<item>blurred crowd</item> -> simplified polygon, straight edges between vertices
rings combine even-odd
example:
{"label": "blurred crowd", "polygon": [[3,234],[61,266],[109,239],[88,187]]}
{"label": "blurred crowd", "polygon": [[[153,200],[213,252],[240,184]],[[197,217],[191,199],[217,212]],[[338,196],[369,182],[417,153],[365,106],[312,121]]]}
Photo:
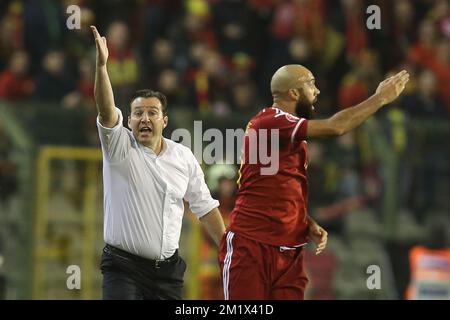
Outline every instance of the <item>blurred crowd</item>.
{"label": "blurred crowd", "polygon": [[[57,102],[67,109],[82,104],[92,104],[95,48],[89,25],[97,25],[100,32],[107,36],[110,55],[108,66],[118,105],[126,110],[130,93],[139,88],[148,87],[158,89],[167,94],[171,106],[199,109],[223,116],[233,111],[254,111],[270,103],[269,81],[272,74],[279,66],[289,63],[300,63],[309,67],[316,76],[321,92],[320,113],[327,114],[357,103],[370,95],[388,71],[407,67],[414,77],[407,111],[416,117],[448,117],[450,108],[450,94],[447,85],[450,79],[449,60],[450,17],[448,0],[423,0],[375,1],[381,7],[381,30],[367,30],[365,8],[374,1],[351,0],[332,1],[322,0],[251,0],[247,1],[225,0],[130,0],[97,1],[81,0],[56,1],[52,0],[5,0],[0,4],[0,98],[10,101],[32,97],[44,102]],[[66,10],[69,5],[78,5],[81,10],[80,29],[68,30],[66,23],[70,15]]]}
{"label": "blurred crowd", "polygon": [[[398,167],[397,186],[400,205],[412,211],[417,224],[426,221],[428,211],[441,205],[436,199],[443,174],[448,174],[448,152],[442,152],[444,137],[425,142],[416,138],[409,124],[415,121],[450,121],[450,8],[448,0],[381,0],[375,1],[353,0],[170,0],[3,0],[0,4],[0,98],[13,106],[18,102],[29,101],[55,106],[57,112],[69,112],[82,108],[86,113],[82,127],[87,137],[85,144],[98,145],[95,123],[96,112],[93,97],[95,62],[95,46],[89,25],[95,25],[107,39],[109,51],[108,67],[117,105],[127,115],[131,93],[140,88],[156,89],[167,95],[171,114],[180,110],[195,111],[215,119],[226,118],[236,114],[249,115],[271,104],[269,85],[273,72],[284,64],[302,63],[312,71],[321,94],[315,110],[320,118],[360,102],[371,95],[384,77],[400,69],[407,69],[411,75],[411,81],[401,99],[378,114],[388,147],[405,164]],[[380,167],[380,155],[369,129],[363,129],[330,142],[315,142],[310,145],[311,204],[313,215],[334,232],[342,232],[342,217],[349,211],[378,203],[383,194],[384,168]],[[228,213],[232,208],[234,175],[229,168],[223,176],[211,169],[213,190],[223,202],[222,212]],[[0,126],[0,191],[9,190],[5,183],[14,184],[6,137]],[[381,8],[381,29],[369,30],[366,26],[366,8],[373,3]],[[65,11],[70,4],[81,8],[81,29],[67,29],[66,22],[70,14]]]}

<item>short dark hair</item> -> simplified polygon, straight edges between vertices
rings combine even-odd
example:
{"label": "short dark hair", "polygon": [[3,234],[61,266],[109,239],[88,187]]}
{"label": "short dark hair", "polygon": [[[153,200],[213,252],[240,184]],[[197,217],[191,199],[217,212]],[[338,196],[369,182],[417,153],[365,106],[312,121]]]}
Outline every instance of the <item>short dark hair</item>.
{"label": "short dark hair", "polygon": [[155,91],[148,89],[144,89],[140,90],[137,90],[132,96],[130,102],[130,108],[131,110],[131,105],[134,100],[140,97],[145,98],[149,98],[154,97],[158,99],[161,103],[163,116],[167,116],[167,100],[166,96],[162,93],[157,91]]}

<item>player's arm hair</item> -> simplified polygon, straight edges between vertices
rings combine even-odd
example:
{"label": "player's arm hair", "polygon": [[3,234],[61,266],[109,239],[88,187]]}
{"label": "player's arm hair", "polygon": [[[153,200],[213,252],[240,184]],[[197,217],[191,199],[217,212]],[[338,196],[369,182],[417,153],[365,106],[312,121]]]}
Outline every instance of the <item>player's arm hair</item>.
{"label": "player's arm hair", "polygon": [[215,208],[199,219],[200,221],[216,244],[218,247],[222,237],[225,232],[225,225],[220,212],[218,208]]}
{"label": "player's arm hair", "polygon": [[330,118],[325,120],[312,120],[308,122],[307,131],[307,137],[313,137],[340,136],[352,130],[360,125],[365,121],[384,105],[388,104],[398,97],[405,88],[405,86],[409,79],[409,75],[407,71],[403,70],[381,82],[377,88],[376,93],[358,105],[340,111]]}
{"label": "player's arm hair", "polygon": [[118,114],[115,108],[114,96],[106,65],[108,56],[108,54],[105,37],[101,37],[95,27],[92,28],[95,37],[97,54],[96,57],[95,82],[94,87],[94,92],[95,100],[100,122],[103,126],[111,128],[117,124],[118,120]]}
{"label": "player's arm hair", "polygon": [[378,94],[374,94],[366,100],[355,106],[343,110],[337,113],[328,119],[318,120],[309,120],[307,128],[307,137],[321,137],[340,136],[350,131],[359,126],[383,106],[383,99]]}

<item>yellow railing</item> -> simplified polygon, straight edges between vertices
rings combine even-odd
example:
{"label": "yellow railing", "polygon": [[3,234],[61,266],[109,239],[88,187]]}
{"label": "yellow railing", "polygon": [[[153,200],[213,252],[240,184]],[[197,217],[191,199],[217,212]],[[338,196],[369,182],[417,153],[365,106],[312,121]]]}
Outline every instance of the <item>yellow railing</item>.
{"label": "yellow railing", "polygon": [[[82,242],[82,277],[81,290],[80,294],[82,299],[93,299],[92,281],[94,269],[93,261],[95,256],[94,247],[95,222],[100,213],[96,212],[96,205],[98,193],[97,186],[99,175],[98,165],[102,160],[101,150],[96,148],[56,147],[45,146],[41,148],[37,160],[36,199],[34,226],[34,246],[33,299],[43,299],[45,296],[45,288],[46,272],[44,264],[49,259],[61,257],[63,253],[57,248],[53,248],[46,245],[46,236],[48,232],[49,225],[48,210],[48,203],[50,194],[50,179],[51,169],[50,165],[52,160],[78,160],[86,162],[85,173],[85,186],[83,195]],[[60,285],[65,286],[65,282]]]}

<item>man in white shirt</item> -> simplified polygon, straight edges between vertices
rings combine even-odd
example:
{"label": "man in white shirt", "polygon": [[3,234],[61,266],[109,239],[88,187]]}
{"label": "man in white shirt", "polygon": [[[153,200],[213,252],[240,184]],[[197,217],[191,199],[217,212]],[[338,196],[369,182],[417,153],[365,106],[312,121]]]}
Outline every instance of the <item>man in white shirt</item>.
{"label": "man in white shirt", "polygon": [[105,37],[101,37],[95,27],[91,26],[97,47],[95,86],[95,98],[98,111],[97,123],[103,154],[104,210],[104,237],[106,244],[102,258],[101,268],[103,275],[103,299],[182,299],[183,279],[186,265],[182,258],[178,256],[178,247],[184,210],[183,199],[187,200],[193,213],[196,214],[217,245],[226,230],[220,213],[218,209],[219,203],[212,198],[205,182],[203,173],[191,150],[162,136],[162,131],[167,125],[167,98],[161,93],[149,90],[136,91],[131,100],[131,114],[128,118],[128,125],[131,131],[123,127],[123,117],[120,109],[115,107],[113,93],[106,66],[108,53]]}

